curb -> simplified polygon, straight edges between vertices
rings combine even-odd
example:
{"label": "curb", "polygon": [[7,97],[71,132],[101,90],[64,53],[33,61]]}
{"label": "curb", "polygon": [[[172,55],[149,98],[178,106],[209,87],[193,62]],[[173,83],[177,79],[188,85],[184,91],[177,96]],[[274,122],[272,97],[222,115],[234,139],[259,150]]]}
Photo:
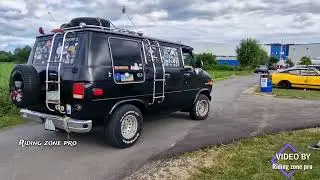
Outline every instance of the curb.
{"label": "curb", "polygon": [[228,76],[220,78],[214,79],[215,81],[224,80],[236,77],[236,75],[230,75],[232,76]]}
{"label": "curb", "polygon": [[248,94],[252,94],[261,96],[272,97],[276,97],[276,95],[264,93],[260,93],[256,92],[257,87],[260,87],[257,85],[253,85],[255,86],[250,87],[244,91],[243,92],[243,93]]}

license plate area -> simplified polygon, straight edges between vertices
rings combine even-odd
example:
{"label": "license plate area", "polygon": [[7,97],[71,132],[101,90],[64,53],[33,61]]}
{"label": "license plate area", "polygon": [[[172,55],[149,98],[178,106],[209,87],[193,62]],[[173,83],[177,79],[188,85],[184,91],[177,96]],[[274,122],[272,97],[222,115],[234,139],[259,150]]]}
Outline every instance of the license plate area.
{"label": "license plate area", "polygon": [[56,129],[54,124],[52,120],[50,119],[45,119],[44,128],[46,130],[55,131]]}
{"label": "license plate area", "polygon": [[47,92],[47,99],[51,101],[59,101],[60,99],[60,95],[59,91],[51,91]]}

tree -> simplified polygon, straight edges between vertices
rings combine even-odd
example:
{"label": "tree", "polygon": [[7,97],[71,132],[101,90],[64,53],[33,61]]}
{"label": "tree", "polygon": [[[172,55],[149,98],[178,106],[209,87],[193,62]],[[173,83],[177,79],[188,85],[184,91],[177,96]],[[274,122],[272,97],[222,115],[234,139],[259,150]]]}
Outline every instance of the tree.
{"label": "tree", "polygon": [[14,61],[21,62],[27,62],[28,59],[31,51],[31,47],[30,46],[26,46],[23,48],[16,48],[14,51]]}
{"label": "tree", "polygon": [[9,62],[9,58],[8,55],[4,54],[5,53],[0,53],[0,62]]}
{"label": "tree", "polygon": [[261,51],[262,49],[258,43],[259,42],[255,39],[249,38],[247,39],[243,39],[237,47],[236,49],[237,57],[239,61],[241,66],[246,67],[251,67],[251,68],[255,67],[261,63]]}
{"label": "tree", "polygon": [[260,64],[263,65],[267,65],[269,60],[269,56],[267,52],[262,48],[260,48]]}
{"label": "tree", "polygon": [[203,68],[205,69],[209,69],[213,68],[213,67],[216,63],[216,56],[211,53],[207,53],[206,52],[198,54],[196,56],[197,61],[198,61],[202,60],[203,62],[203,66],[204,64]]}
{"label": "tree", "polygon": [[300,61],[300,65],[311,65],[312,63],[311,59],[309,57],[303,56]]}
{"label": "tree", "polygon": [[293,67],[294,65],[294,64],[291,59],[289,59],[284,63],[286,63],[288,67]]}
{"label": "tree", "polygon": [[279,59],[277,57],[273,56],[271,56],[269,60],[269,64],[271,65],[275,64],[279,62]]}

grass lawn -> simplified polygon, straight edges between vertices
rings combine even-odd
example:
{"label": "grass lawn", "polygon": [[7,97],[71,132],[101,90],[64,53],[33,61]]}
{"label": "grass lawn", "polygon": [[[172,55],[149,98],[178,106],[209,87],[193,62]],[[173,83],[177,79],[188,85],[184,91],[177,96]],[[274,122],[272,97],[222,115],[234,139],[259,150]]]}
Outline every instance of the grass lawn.
{"label": "grass lawn", "polygon": [[[272,169],[271,159],[282,149],[284,145],[288,143],[295,147],[299,153],[311,153],[310,159],[305,161],[281,161],[277,163],[280,163],[289,165],[293,164],[306,165],[312,165],[312,169],[304,171],[302,170],[296,171],[292,179],[307,180],[315,180],[320,178],[320,150],[308,149],[308,146],[317,143],[320,139],[320,129],[311,129],[294,131],[277,134],[265,135],[242,140],[228,145],[213,146],[203,150],[186,153],[184,155],[166,160],[159,160],[146,165],[133,175],[132,179],[178,179],[201,180],[247,180],[251,179],[254,180],[286,180],[285,176],[277,169]],[[286,153],[292,153],[287,150]]]}
{"label": "grass lawn", "polygon": [[10,102],[8,88],[8,83],[10,75],[11,72],[14,66],[14,64],[10,63],[0,63],[0,128],[9,127],[19,124],[21,124],[25,122],[19,115],[18,113],[18,109]]}
{"label": "grass lawn", "polygon": [[[309,130],[302,130],[283,133],[275,135],[268,135],[241,141],[230,145],[219,147],[215,147],[208,149],[200,153],[205,153],[207,158],[212,160],[213,164],[207,167],[201,167],[189,178],[193,180],[208,179],[257,179],[261,180],[278,179],[285,179],[282,173],[278,170],[272,169],[271,160],[273,156],[283,148],[284,144],[290,143],[301,153],[311,153],[310,160],[308,161],[299,161],[299,164],[304,165],[311,165],[314,167],[310,170],[303,171],[298,171],[293,175],[294,179],[304,179],[306,180],[319,179],[320,175],[320,151],[306,148],[313,143],[317,143],[320,139],[320,129],[311,129]],[[197,152],[190,155],[192,156],[197,156]],[[290,164],[290,162],[287,161],[282,163]],[[292,165],[297,163],[296,162],[291,162]]]}
{"label": "grass lawn", "polygon": [[320,100],[320,90],[312,90],[294,89],[282,89],[274,88],[272,93],[278,97],[296,98],[299,99],[318,100]]}
{"label": "grass lawn", "polygon": [[215,70],[209,70],[208,72],[216,79],[218,79],[223,78],[221,79],[227,78],[235,74],[236,75],[249,75],[253,72],[245,71],[231,71]]}
{"label": "grass lawn", "polygon": [[[273,88],[273,90],[272,94],[276,96],[276,97],[289,98],[303,99],[310,100],[320,100],[320,90],[313,90],[295,89],[285,89]],[[257,90],[257,92],[260,92],[260,87],[258,87]]]}
{"label": "grass lawn", "polygon": [[20,117],[22,116],[16,115],[10,115],[8,116],[4,116],[0,117],[0,129],[2,128],[15,126],[16,125],[25,123],[25,121]]}

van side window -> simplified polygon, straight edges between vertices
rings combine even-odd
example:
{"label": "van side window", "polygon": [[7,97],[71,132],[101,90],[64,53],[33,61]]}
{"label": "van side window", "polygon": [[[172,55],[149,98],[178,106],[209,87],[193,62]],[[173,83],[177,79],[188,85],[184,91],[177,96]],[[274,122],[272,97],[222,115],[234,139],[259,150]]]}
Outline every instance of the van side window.
{"label": "van side window", "polygon": [[180,64],[179,53],[178,48],[163,46],[161,46],[161,50],[164,66],[169,68],[173,68],[182,67],[181,62]]}
{"label": "van side window", "polygon": [[118,38],[109,38],[110,48],[111,53],[113,62],[114,76],[114,80],[118,83],[143,82],[144,80],[144,76],[142,60],[141,49],[138,41],[126,39]]}

